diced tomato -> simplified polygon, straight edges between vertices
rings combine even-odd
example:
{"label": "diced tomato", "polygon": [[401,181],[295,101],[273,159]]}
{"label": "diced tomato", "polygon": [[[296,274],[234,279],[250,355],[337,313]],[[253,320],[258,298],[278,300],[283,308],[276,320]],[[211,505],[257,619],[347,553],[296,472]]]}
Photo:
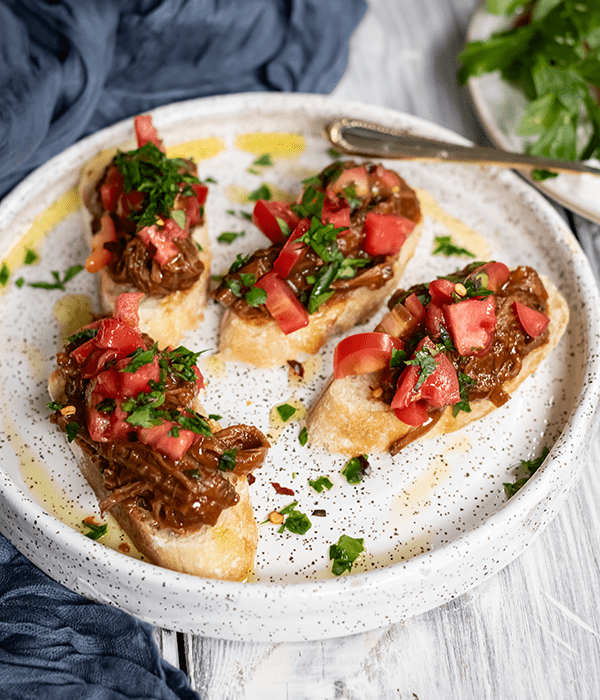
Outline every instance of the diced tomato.
{"label": "diced tomato", "polygon": [[126,325],[137,329],[139,324],[139,316],[138,314],[139,304],[145,293],[139,292],[137,293],[122,293],[116,299],[113,317]]}
{"label": "diced tomato", "polygon": [[396,255],[400,250],[410,232],[414,229],[415,225],[411,220],[399,215],[378,214],[370,212],[366,215],[363,230],[364,238],[362,244],[363,249],[371,256],[388,255]]}
{"label": "diced tomato", "polygon": [[401,339],[405,339],[411,336],[419,326],[419,320],[402,304],[398,304],[388,312],[382,319],[376,328],[377,331],[386,333],[393,336]]}
{"label": "diced tomato", "polygon": [[117,236],[115,226],[110,214],[107,212],[101,216],[101,227],[99,231],[93,235],[92,242],[92,250],[85,263],[85,268],[88,272],[93,273],[97,272],[111,262],[113,254],[104,247],[105,243],[117,241]]}
{"label": "diced tomato", "polygon": [[394,172],[384,168],[380,163],[375,168],[374,177],[388,189],[392,191],[399,191],[401,184],[399,176]]}
{"label": "diced tomato", "polygon": [[299,217],[292,211],[291,207],[288,203],[279,201],[258,200],[255,205],[252,216],[253,223],[274,243],[284,242],[287,236],[282,230],[280,223],[277,219],[280,219],[289,230],[293,231],[299,223]]}
{"label": "diced tomato", "polygon": [[116,365],[120,382],[120,392],[121,396],[126,397],[134,396],[140,393],[151,391],[149,381],[158,382],[160,378],[160,372],[158,358],[155,356],[151,362],[142,366],[134,372],[129,372],[125,371],[130,363],[130,358],[125,358],[118,361]]}
{"label": "diced tomato", "polygon": [[[124,421],[128,414],[122,410],[118,399],[120,387],[117,370],[112,367],[98,374],[90,384],[91,390],[88,394],[87,428],[93,440],[106,442],[124,439],[135,429]],[[107,398],[116,399],[113,411],[102,411],[97,408],[100,403]]]}
{"label": "diced tomato", "polygon": [[335,199],[338,195],[343,194],[344,189],[349,187],[353,189],[357,197],[367,197],[371,191],[369,177],[365,166],[359,166],[351,168],[345,169],[334,182],[329,183],[326,190],[326,196],[331,199]]}
{"label": "diced tomato", "polygon": [[416,401],[405,407],[394,409],[394,413],[399,420],[407,425],[417,427],[424,424],[428,418],[427,408],[424,401]]}
{"label": "diced tomato", "polygon": [[138,428],[137,432],[139,440],[143,443],[152,447],[174,461],[180,460],[187,451],[200,436],[186,429],[178,428],[178,436],[168,434],[175,425],[173,422],[166,421],[161,424],[150,428]]}
{"label": "diced tomato", "polygon": [[310,219],[306,218],[301,220],[293,231],[289,236],[273,265],[273,269],[281,279],[287,278],[294,266],[304,255],[308,248],[306,244],[297,240],[309,230],[311,224]]}
{"label": "diced tomato", "polygon": [[415,318],[420,325],[425,319],[426,313],[425,308],[422,303],[416,295],[413,293],[408,296],[404,302],[404,305],[407,309]]}
{"label": "diced tomato", "polygon": [[110,165],[107,170],[102,184],[100,187],[100,196],[104,209],[111,213],[116,211],[119,198],[124,189],[124,178],[115,165]]}
{"label": "diced tomato", "polygon": [[332,224],[337,228],[349,228],[351,224],[350,219],[351,209],[345,200],[341,200],[333,201],[329,199],[325,199],[322,210],[322,219],[324,223]]}
{"label": "diced tomato", "polygon": [[[391,409],[398,409],[407,408],[412,402],[423,401],[427,407],[437,408],[457,403],[460,399],[460,394],[457,374],[451,362],[443,352],[437,352],[434,357],[436,368],[425,380],[419,388],[415,390],[422,371],[418,365],[408,365],[398,380],[397,389],[391,404]],[[417,347],[417,351],[426,348],[433,349],[434,345],[430,339],[426,337]]]}
{"label": "diced tomato", "polygon": [[513,305],[514,309],[525,332],[533,338],[535,338],[541,334],[549,324],[550,320],[546,315],[521,303],[522,302],[515,301]]}
{"label": "diced tomato", "polygon": [[457,374],[451,362],[443,352],[439,352],[435,357],[436,365],[435,371],[428,377],[420,388],[420,395],[421,399],[425,400],[427,405],[431,407],[442,407],[448,405],[453,405],[460,400],[460,392]]}
{"label": "diced tomato", "polygon": [[117,351],[119,357],[124,357],[131,353],[139,347],[144,347],[141,335],[138,329],[125,324],[113,318],[107,318],[102,320],[95,339],[96,345],[99,349],[113,349]]}
{"label": "diced tomato", "polygon": [[[156,249],[154,258],[161,267],[174,258],[180,251],[173,242],[174,237],[164,233],[164,229],[160,229],[154,224],[151,226],[144,227],[136,233],[148,249],[151,243]],[[173,224],[177,225],[173,220]]]}
{"label": "diced tomato", "polygon": [[335,348],[333,361],[335,378],[339,379],[348,376],[364,374],[382,369],[390,365],[393,349],[401,350],[405,347],[403,342],[397,338],[384,333],[372,332],[356,334],[343,339]]}
{"label": "diced tomato", "polygon": [[488,351],[493,341],[495,326],[496,326],[495,301],[493,296],[489,296],[484,299],[473,298],[464,300],[457,303],[444,306],[444,314],[448,329],[457,350],[461,356],[481,355]]}
{"label": "diced tomato", "polygon": [[191,186],[194,191],[196,195],[197,200],[200,205],[204,205],[206,202],[208,194],[208,186],[202,183],[192,183]]}
{"label": "diced tomato", "polygon": [[283,333],[287,335],[309,324],[308,313],[295,296],[291,287],[286,281],[279,278],[275,272],[271,271],[258,280],[255,285],[265,290],[267,294],[266,307]]}
{"label": "diced tomato", "polygon": [[468,277],[475,283],[494,292],[499,291],[509,279],[510,275],[510,270],[504,263],[493,261],[487,263],[473,271]]}
{"label": "diced tomato", "polygon": [[425,323],[428,334],[434,340],[438,340],[441,336],[442,328],[444,325],[444,313],[442,307],[432,301],[428,305],[426,308],[426,319]]}
{"label": "diced tomato", "polygon": [[432,302],[440,306],[452,302],[454,298],[453,296],[455,288],[455,283],[446,279],[436,279],[429,283],[429,292]]}
{"label": "diced tomato", "polygon": [[146,196],[144,192],[134,190],[129,192],[125,192],[120,195],[118,211],[120,215],[127,217],[131,213],[139,210],[142,206]]}
{"label": "diced tomato", "polygon": [[205,387],[203,375],[197,365],[193,365],[192,368],[193,371],[196,376],[196,385],[198,390],[201,390]]}
{"label": "diced tomato", "polygon": [[162,141],[158,136],[158,134],[152,122],[152,117],[149,115],[139,115],[134,118],[134,125],[138,146],[140,148],[149,142],[153,143],[159,150],[164,151],[164,146]]}
{"label": "diced tomato", "polygon": [[94,350],[96,350],[96,339],[92,338],[84,343],[71,352],[71,356],[75,361],[80,368],[86,361]]}

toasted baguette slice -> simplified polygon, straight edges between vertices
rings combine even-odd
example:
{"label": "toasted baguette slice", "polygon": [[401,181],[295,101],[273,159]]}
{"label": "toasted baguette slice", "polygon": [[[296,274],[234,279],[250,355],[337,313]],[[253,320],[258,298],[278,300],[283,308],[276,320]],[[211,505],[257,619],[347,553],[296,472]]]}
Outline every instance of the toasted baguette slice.
{"label": "toasted baguette slice", "polygon": [[[435,425],[422,435],[414,428],[401,422],[383,402],[371,398],[371,387],[375,378],[375,373],[336,379],[331,378],[323,392],[309,412],[307,424],[310,445],[326,448],[329,452],[355,456],[360,454],[386,452],[400,439],[405,438],[410,441],[410,432],[415,431],[416,440],[428,439],[458,430],[492,411],[497,407],[487,399],[471,401],[471,413],[460,412],[453,418],[453,406],[446,407]],[[526,378],[533,373],[554,348],[565,331],[570,316],[566,301],[547,277],[539,275],[548,293],[549,338],[547,343],[538,347],[524,357],[520,373],[502,387],[511,396]]]}
{"label": "toasted baguette slice", "polygon": [[[214,526],[205,525],[197,531],[183,534],[159,527],[153,515],[148,511],[136,506],[128,507],[119,503],[109,511],[129,537],[138,550],[152,563],[170,569],[202,577],[236,581],[246,580],[253,570],[258,537],[258,530],[251,505],[247,477],[232,474],[223,474],[233,484],[239,496],[239,502],[234,506],[223,510]],[[103,459],[88,449],[84,450],[74,439],[69,444],[82,473],[94,491],[100,502],[112,495],[105,487],[102,475]],[[48,389],[53,401],[64,401],[64,385],[59,374],[56,370],[50,377]]]}
{"label": "toasted baguette slice", "polygon": [[[199,257],[204,266],[201,276],[192,287],[184,291],[179,291],[162,298],[153,298],[147,295],[141,300],[139,308],[140,329],[155,339],[161,348],[170,345],[178,345],[185,333],[197,326],[204,318],[203,311],[207,302],[212,257],[208,232],[208,226],[205,220],[202,225],[193,227],[190,232],[191,237],[200,248]],[[102,151],[84,165],[78,188],[83,226],[86,238],[91,250],[93,210],[96,197],[96,187],[105,170],[117,153],[117,149],[108,149]],[[121,293],[139,291],[134,286],[115,283],[105,267],[99,271],[99,301],[103,312],[110,313],[114,310],[115,301]],[[126,144],[122,150],[135,149],[135,144]]]}
{"label": "toasted baguette slice", "polygon": [[221,323],[219,345],[221,357],[228,361],[240,361],[259,367],[272,367],[285,364],[289,360],[297,359],[303,353],[316,354],[330,337],[343,333],[356,325],[367,321],[382,305],[398,285],[408,261],[412,258],[421,235],[424,223],[422,219],[407,237],[395,262],[393,276],[381,289],[373,290],[363,287],[351,291],[333,303],[323,305],[316,313],[312,314],[308,325],[288,335],[284,334],[274,320],[249,322],[227,309]]}

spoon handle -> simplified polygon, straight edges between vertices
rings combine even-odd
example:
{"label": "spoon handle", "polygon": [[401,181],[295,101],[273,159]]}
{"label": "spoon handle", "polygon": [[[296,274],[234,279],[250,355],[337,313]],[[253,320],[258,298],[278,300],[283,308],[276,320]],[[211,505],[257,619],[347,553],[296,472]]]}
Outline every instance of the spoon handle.
{"label": "spoon handle", "polygon": [[586,173],[600,176],[600,170],[579,162],[525,155],[489,147],[467,146],[420,137],[405,131],[397,130],[357,119],[343,118],[330,123],[326,128],[327,136],[336,148],[344,153],[372,157],[440,162],[454,162],[471,164],[494,165],[520,170],[542,169],[552,171],[575,173]]}

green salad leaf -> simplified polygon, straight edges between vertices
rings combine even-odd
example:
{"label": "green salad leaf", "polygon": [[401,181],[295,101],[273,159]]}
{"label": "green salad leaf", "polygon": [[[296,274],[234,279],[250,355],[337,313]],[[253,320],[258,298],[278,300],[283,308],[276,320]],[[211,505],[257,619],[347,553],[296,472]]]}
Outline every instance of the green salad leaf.
{"label": "green salad leaf", "polygon": [[[459,56],[462,65],[458,73],[459,83],[464,84],[470,78],[498,71],[503,79],[520,88],[528,100],[528,106],[516,133],[533,139],[527,150],[533,155],[572,160],[600,157],[600,3],[575,0],[535,0],[527,4],[513,0],[488,0],[487,9],[492,13],[512,17],[509,29],[492,34],[488,39],[469,42]],[[535,171],[536,180],[555,175],[547,171]],[[524,5],[525,9],[513,18],[515,11]],[[582,137],[582,123],[587,126]]]}

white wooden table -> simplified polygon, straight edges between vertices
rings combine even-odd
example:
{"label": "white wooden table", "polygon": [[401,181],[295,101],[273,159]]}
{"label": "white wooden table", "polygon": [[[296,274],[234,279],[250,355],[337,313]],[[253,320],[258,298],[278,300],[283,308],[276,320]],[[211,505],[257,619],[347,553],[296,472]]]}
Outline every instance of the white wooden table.
{"label": "white wooden table", "polygon": [[[549,700],[600,698],[600,478],[596,467],[600,461],[600,439],[593,440],[586,470],[563,510],[519,559],[472,591],[447,604],[407,622],[368,633],[326,641],[275,644],[232,642],[188,636],[157,630],[156,637],[166,660],[185,668],[203,700],[433,700],[455,699]],[[349,68],[332,96],[394,108],[436,122],[482,144],[485,139],[464,90],[456,84],[456,54],[463,44],[466,27],[477,0],[370,0],[370,10],[352,39]],[[600,227],[563,211],[600,276]]]}

